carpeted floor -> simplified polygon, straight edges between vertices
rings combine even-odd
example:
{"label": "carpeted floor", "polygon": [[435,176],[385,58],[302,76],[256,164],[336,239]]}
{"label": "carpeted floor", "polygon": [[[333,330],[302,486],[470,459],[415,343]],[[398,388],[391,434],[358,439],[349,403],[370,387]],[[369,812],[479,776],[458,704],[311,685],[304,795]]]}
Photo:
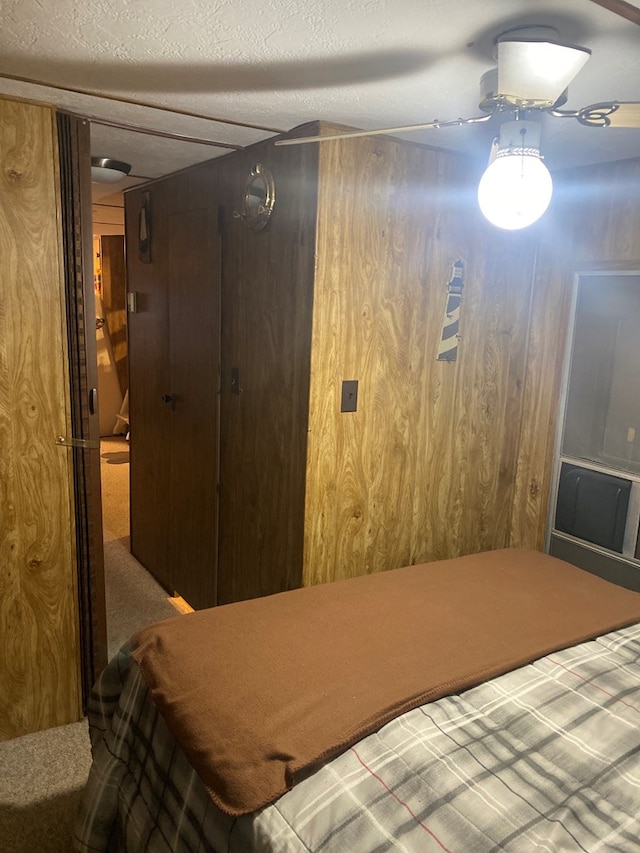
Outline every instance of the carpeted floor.
{"label": "carpeted floor", "polygon": [[105,569],[105,587],[107,614],[108,649],[110,659],[126,641],[139,629],[156,621],[178,615],[173,601],[149,573],[145,571],[129,552],[129,444],[122,436],[115,436],[101,439],[101,467]]}
{"label": "carpeted floor", "polygon": [[[85,721],[32,734],[0,743],[0,852],[5,853],[71,853],[71,831],[82,790],[87,778],[91,761],[87,725]],[[177,615],[179,611],[166,593],[129,553],[129,446],[123,437],[109,437],[101,442],[101,461],[108,641],[110,657],[139,629],[155,621]]]}
{"label": "carpeted floor", "polygon": [[86,721],[27,735],[23,737],[0,743],[0,849],[6,853],[69,853],[71,849],[71,832],[82,790],[87,778],[91,761],[88,732]]}

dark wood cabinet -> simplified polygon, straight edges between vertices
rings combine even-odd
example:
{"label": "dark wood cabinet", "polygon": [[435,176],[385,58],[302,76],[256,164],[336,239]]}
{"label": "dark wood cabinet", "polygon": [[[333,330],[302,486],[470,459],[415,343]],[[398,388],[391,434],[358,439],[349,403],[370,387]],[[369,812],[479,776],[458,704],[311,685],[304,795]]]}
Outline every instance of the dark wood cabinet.
{"label": "dark wood cabinet", "polygon": [[[170,386],[168,277],[168,218],[160,214],[154,223],[152,263],[143,263],[138,256],[138,217],[145,194],[134,193],[125,196],[128,290],[135,302],[135,311],[128,311],[129,371],[131,552],[171,594],[174,590],[169,559],[170,491],[170,411],[162,402],[162,396]],[[170,197],[166,185],[158,184],[147,191],[153,210],[163,210]]]}
{"label": "dark wood cabinet", "polygon": [[217,519],[219,342],[220,330],[219,297],[219,239],[216,210],[209,206],[176,213],[170,217],[168,252],[169,352],[169,384],[163,396],[163,404],[168,415],[170,451],[167,461],[169,468],[169,569],[175,589],[195,608],[215,604]]}
{"label": "dark wood cabinet", "polygon": [[177,193],[170,180],[147,189],[152,219],[151,263],[145,263],[137,255],[138,208],[145,198],[144,194],[127,199],[128,270],[129,288],[134,295],[135,311],[129,313],[131,458],[131,551],[170,593],[176,591],[197,609],[215,604],[217,513],[218,410],[220,313],[219,238],[217,209],[214,198],[203,198],[196,185],[192,192]]}
{"label": "dark wood cabinet", "polygon": [[[218,604],[294,589],[302,584],[309,386],[315,249],[317,150],[269,147],[257,152],[253,150],[234,155],[223,226],[222,257],[222,373],[220,439],[220,518]],[[257,159],[267,163],[274,177],[276,204],[272,218],[264,229],[256,232],[235,215],[245,181]]]}
{"label": "dark wood cabinet", "polygon": [[[271,143],[223,158],[126,193],[128,284],[135,297],[136,311],[129,314],[131,451],[131,551],[168,591],[178,591],[195,609],[300,587],[302,580],[307,425],[314,267],[317,149],[274,149]],[[276,182],[276,212],[264,230],[254,230],[239,216],[246,179],[262,157],[267,157]],[[143,262],[136,251],[139,211],[148,193],[150,217],[150,263]]]}

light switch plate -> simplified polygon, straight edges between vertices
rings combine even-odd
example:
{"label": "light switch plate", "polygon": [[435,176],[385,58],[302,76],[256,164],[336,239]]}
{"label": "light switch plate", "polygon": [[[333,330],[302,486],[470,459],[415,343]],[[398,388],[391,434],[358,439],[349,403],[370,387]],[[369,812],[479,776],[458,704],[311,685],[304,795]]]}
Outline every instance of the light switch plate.
{"label": "light switch plate", "polygon": [[343,380],[342,384],[341,405],[340,412],[356,412],[357,406],[358,380]]}

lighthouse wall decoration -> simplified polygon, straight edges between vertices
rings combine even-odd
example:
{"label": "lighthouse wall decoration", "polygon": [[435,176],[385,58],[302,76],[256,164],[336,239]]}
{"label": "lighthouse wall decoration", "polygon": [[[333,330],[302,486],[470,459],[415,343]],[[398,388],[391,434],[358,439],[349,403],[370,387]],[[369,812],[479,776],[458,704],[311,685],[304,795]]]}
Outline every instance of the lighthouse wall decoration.
{"label": "lighthouse wall decoration", "polygon": [[437,361],[455,362],[457,358],[459,335],[460,308],[462,300],[462,293],[464,285],[464,267],[462,261],[456,260],[452,266],[452,276],[447,285],[447,297],[440,340],[438,347]]}

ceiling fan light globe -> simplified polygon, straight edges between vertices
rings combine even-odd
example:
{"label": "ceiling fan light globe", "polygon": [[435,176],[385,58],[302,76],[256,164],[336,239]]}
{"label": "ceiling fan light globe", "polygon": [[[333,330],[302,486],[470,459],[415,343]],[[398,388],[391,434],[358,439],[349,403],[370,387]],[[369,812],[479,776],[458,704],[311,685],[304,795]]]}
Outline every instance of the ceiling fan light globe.
{"label": "ceiling fan light globe", "polygon": [[547,209],[551,200],[553,189],[552,180],[549,171],[538,155],[516,150],[501,153],[485,170],[478,187],[478,200],[481,211],[487,220],[497,227],[507,230],[519,230],[532,224],[540,218]]}

